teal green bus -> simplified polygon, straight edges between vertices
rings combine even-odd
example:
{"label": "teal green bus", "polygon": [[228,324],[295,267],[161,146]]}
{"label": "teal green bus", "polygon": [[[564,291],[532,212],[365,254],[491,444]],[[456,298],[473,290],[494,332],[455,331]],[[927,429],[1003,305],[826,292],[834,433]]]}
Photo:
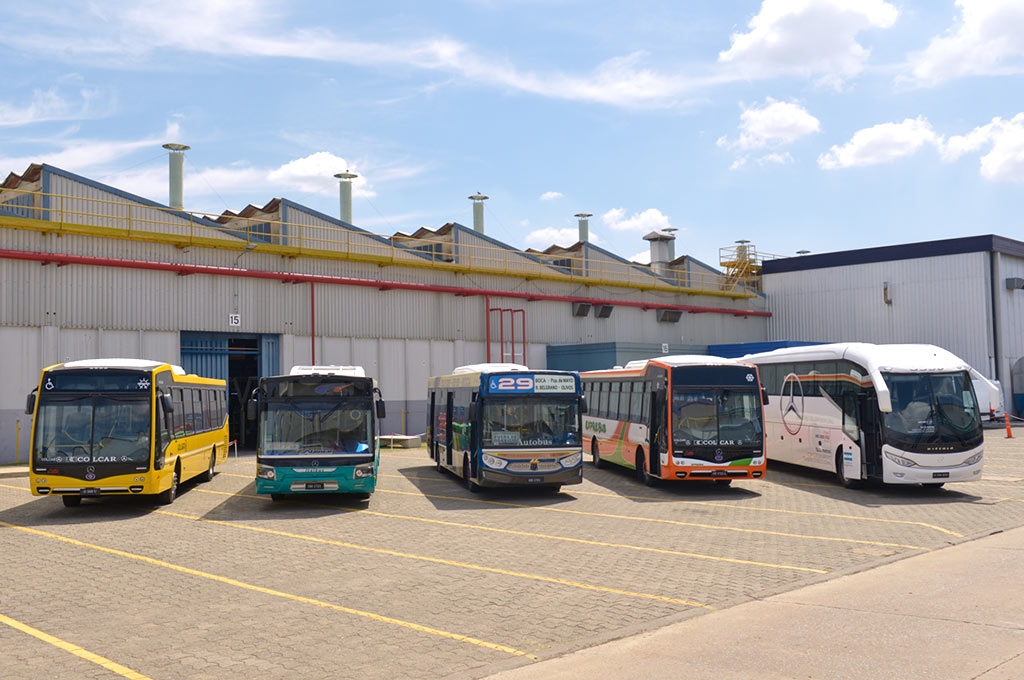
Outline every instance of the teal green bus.
{"label": "teal green bus", "polygon": [[257,493],[270,495],[273,500],[282,500],[291,495],[333,493],[346,493],[368,498],[375,488],[379,462],[378,421],[385,417],[385,406],[375,379],[366,376],[363,368],[354,366],[295,366],[288,375],[262,378],[249,403],[249,418],[258,417]]}

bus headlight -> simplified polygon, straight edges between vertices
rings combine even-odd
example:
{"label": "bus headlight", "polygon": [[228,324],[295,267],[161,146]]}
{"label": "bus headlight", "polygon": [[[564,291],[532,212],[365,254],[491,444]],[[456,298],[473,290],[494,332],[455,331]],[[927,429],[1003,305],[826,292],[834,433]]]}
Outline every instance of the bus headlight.
{"label": "bus headlight", "polygon": [[560,464],[565,468],[570,468],[578,466],[582,461],[582,452],[576,452],[560,459]]}
{"label": "bus headlight", "polygon": [[885,452],[885,457],[898,465],[911,468],[918,467],[917,463],[907,458],[899,456],[890,452]]}
{"label": "bus headlight", "polygon": [[271,467],[258,467],[257,472],[257,477],[263,479],[272,480],[276,480],[276,475],[275,468]]}
{"label": "bus headlight", "polygon": [[484,453],[482,456],[482,460],[486,466],[495,469],[502,469],[506,467],[508,463],[507,460]]}
{"label": "bus headlight", "polygon": [[969,466],[974,465],[978,463],[982,460],[983,456],[983,452],[979,452],[966,460],[962,464],[962,466]]}
{"label": "bus headlight", "polygon": [[368,465],[370,466],[356,467],[354,470],[354,478],[363,478],[372,477],[374,474],[374,469],[373,465]]}

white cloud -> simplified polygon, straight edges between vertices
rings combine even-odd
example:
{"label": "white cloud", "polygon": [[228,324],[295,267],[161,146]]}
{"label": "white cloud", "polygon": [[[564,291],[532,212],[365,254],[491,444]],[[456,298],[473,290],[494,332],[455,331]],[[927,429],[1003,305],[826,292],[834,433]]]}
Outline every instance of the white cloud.
{"label": "white cloud", "polygon": [[629,258],[628,257],[629,261],[639,264],[650,264],[650,253],[649,249],[635,254]]}
{"label": "white cloud", "polygon": [[366,178],[358,170],[355,165],[329,152],[321,151],[289,162],[269,172],[266,178],[277,186],[309,194],[333,196],[338,194],[338,181],[333,174],[348,171],[361,175],[352,180],[353,197],[373,197],[377,195],[369,185]]}
{"label": "white cloud", "polygon": [[933,38],[926,49],[909,55],[912,79],[921,85],[932,85],[959,77],[973,75],[1002,75],[1024,72],[1024,4],[1019,0],[957,0],[956,4],[960,11],[960,17],[945,35]]}
{"label": "white cloud", "polygon": [[982,177],[991,181],[1001,181],[1024,182],[1024,112],[1007,121],[997,117],[989,124],[976,128],[965,135],[950,137],[941,148],[942,158],[948,161],[955,160],[967,153],[978,151],[986,147],[990,147],[989,151],[981,157],[980,170]]}
{"label": "white cloud", "polygon": [[540,196],[540,200],[544,201],[548,201],[564,197],[563,193],[556,191],[547,191]]}
{"label": "white cloud", "polygon": [[942,137],[936,133],[929,122],[921,116],[915,119],[907,119],[900,123],[885,123],[857,131],[847,143],[841,146],[832,146],[829,151],[818,156],[818,164],[823,170],[873,165],[890,162],[896,159],[916,153],[921,147],[929,144],[938,147],[942,145]]}
{"label": "white cloud", "polygon": [[230,58],[288,58],[343,63],[364,67],[399,67],[441,72],[482,85],[505,88],[552,98],[590,101],[625,107],[667,106],[697,88],[732,78],[720,75],[688,75],[675,68],[662,73],[645,66],[646,52],[636,52],[607,59],[585,73],[569,74],[556,71],[544,73],[521,70],[501,56],[489,58],[466,44],[443,36],[389,43],[346,38],[321,28],[288,28],[287,4],[253,0],[184,0],[171,4],[157,0],[147,0],[103,14],[103,4],[92,4],[89,12],[76,12],[74,22],[60,15],[20,8],[19,14],[28,16],[24,31],[9,30],[0,36],[0,42],[17,50],[54,55],[53,44],[61,45],[57,56],[122,68],[135,68],[144,61],[168,50]]}
{"label": "white cloud", "polygon": [[8,103],[0,102],[0,127],[14,127],[49,121],[78,120],[96,117],[105,113],[107,106],[96,104],[112,97],[103,95],[97,90],[84,89],[79,91],[77,101],[71,101],[54,88],[46,90],[35,90],[29,103],[20,106]]}
{"label": "white cloud", "polygon": [[743,151],[778,147],[790,144],[803,137],[820,131],[820,122],[797,102],[783,102],[767,97],[762,107],[755,103],[741,113],[740,136],[734,141],[730,141],[723,137],[717,140],[718,146]]}
{"label": "white cloud", "polygon": [[778,75],[795,75],[818,78],[822,83],[836,86],[861,72],[871,52],[856,41],[860,32],[870,29],[884,29],[892,26],[899,15],[897,8],[883,0],[764,0],[758,14],[750,20],[747,33],[736,33],[731,36],[731,47],[719,54],[719,62],[733,65],[741,72],[751,77],[770,77]]}
{"label": "white cloud", "polygon": [[616,208],[608,211],[601,216],[602,221],[613,230],[622,231],[642,231],[659,230],[671,226],[669,219],[657,209],[651,208],[639,213],[635,213],[627,218],[623,209]]}
{"label": "white cloud", "polygon": [[730,170],[737,170],[743,168],[752,160],[759,166],[774,165],[784,165],[793,163],[795,159],[787,152],[773,152],[762,156],[754,158],[744,155],[737,158],[730,166]]}
{"label": "white cloud", "polygon": [[[545,248],[552,245],[569,246],[576,243],[579,239],[579,233],[577,228],[568,228],[558,229],[550,227],[535,230],[526,235],[524,241],[527,245]],[[595,240],[591,234],[591,241]]]}
{"label": "white cloud", "polygon": [[177,122],[168,123],[163,134],[136,140],[101,140],[60,138],[51,140],[60,150],[43,152],[31,157],[0,157],[0,168],[9,168],[14,171],[20,173],[32,163],[47,163],[70,171],[84,174],[96,168],[100,168],[144,148],[157,149],[163,143],[176,139],[181,131]]}

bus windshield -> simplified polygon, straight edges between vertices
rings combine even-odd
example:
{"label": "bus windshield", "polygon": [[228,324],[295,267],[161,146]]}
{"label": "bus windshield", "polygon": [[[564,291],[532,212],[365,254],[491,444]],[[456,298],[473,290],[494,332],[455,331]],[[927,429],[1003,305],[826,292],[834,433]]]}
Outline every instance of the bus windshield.
{"label": "bus windshield", "polygon": [[763,443],[760,395],[751,389],[672,388],[672,421],[673,441],[674,447],[713,446],[746,446],[760,447]]}
{"label": "bus windshield", "polygon": [[372,420],[371,400],[366,398],[339,400],[335,398],[314,400],[285,398],[264,402],[265,407],[261,409],[259,429],[261,433],[260,455],[335,455],[347,453],[371,452]]}
{"label": "bus windshield", "polygon": [[80,463],[134,463],[138,465],[148,465],[150,453],[151,421],[151,409],[148,397],[83,396],[77,397],[43,399],[38,408],[35,429],[34,456],[37,464]]}
{"label": "bus windshield", "polygon": [[520,397],[516,398],[490,399],[485,401],[482,410],[483,434],[481,440],[481,447],[528,447],[578,445],[580,441],[578,400],[574,399],[543,399],[536,397]]}
{"label": "bus windshield", "polygon": [[980,442],[982,435],[980,416],[968,372],[929,374],[904,374],[884,373],[883,377],[891,394],[892,411],[882,415],[887,441],[904,449],[939,444],[957,444],[972,446]]}

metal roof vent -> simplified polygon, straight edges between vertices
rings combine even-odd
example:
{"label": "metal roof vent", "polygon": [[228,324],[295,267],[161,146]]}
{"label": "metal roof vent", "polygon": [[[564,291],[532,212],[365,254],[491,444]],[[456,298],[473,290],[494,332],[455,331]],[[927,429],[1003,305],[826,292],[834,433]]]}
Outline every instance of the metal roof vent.
{"label": "metal roof vent", "polygon": [[347,170],[344,172],[335,174],[334,177],[339,179],[340,219],[348,224],[352,224],[352,180],[358,177],[357,173],[352,173]]}
{"label": "metal roof vent", "polygon": [[589,241],[589,218],[593,215],[583,212],[573,215],[578,218],[579,241],[585,243]]}
{"label": "metal roof vent", "polygon": [[169,150],[169,206],[173,209],[179,210],[183,209],[183,160],[184,152],[191,148],[187,145],[176,143],[166,143],[161,147]]}
{"label": "metal roof vent", "polygon": [[481,194],[478,191],[477,193],[468,197],[469,199],[473,201],[473,227],[476,232],[483,234],[484,232],[484,222],[483,201],[488,200],[489,197]]}

